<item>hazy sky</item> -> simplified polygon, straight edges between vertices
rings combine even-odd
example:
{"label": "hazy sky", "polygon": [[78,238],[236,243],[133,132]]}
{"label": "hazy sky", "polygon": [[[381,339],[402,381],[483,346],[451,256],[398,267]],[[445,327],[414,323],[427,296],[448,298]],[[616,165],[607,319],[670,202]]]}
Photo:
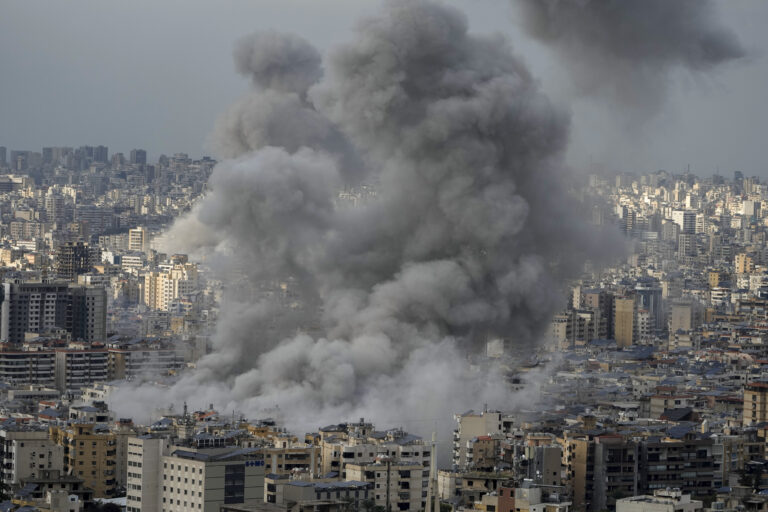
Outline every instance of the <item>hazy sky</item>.
{"label": "hazy sky", "polygon": [[[234,72],[231,53],[235,38],[261,28],[299,33],[324,51],[347,39],[358,17],[375,9],[379,2],[363,0],[133,0],[129,1],[71,0],[64,2],[29,0],[0,0],[0,147],[39,150],[43,146],[103,144],[127,154],[134,147],[146,148],[153,160],[161,153],[188,152],[193,158],[209,152],[206,141],[216,116],[248,88],[248,81]],[[768,34],[764,29],[768,8],[766,0],[718,0],[723,23],[736,32],[750,51],[750,58],[726,66],[707,77],[679,74],[670,86],[670,97],[662,112],[641,127],[628,115],[619,116],[592,100],[572,100],[558,86],[564,82],[559,67],[546,49],[522,37],[509,0],[451,0],[467,12],[473,32],[502,32],[508,36],[553,99],[570,107],[574,118],[569,162],[575,167],[644,171],[662,168],[677,172],[688,166],[704,176],[718,169],[728,176],[735,170],[768,177],[762,151],[768,131],[768,102],[765,98],[768,81]]]}

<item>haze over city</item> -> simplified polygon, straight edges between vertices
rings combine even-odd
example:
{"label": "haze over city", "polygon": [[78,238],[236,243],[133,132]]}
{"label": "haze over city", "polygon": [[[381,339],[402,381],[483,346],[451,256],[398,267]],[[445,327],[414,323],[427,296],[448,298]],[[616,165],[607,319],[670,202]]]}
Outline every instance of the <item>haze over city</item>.
{"label": "haze over city", "polygon": [[76,0],[66,3],[6,2],[0,23],[0,350],[0,511],[411,512],[627,512],[768,510],[768,178],[761,149],[768,118],[765,95],[768,4],[757,0],[458,0],[145,2],[115,3]]}
{"label": "haze over city", "polygon": [[[146,147],[151,156],[182,151],[195,157],[212,152],[207,139],[217,115],[247,89],[247,83],[231,71],[231,50],[235,38],[255,30],[271,29],[299,33],[323,51],[346,39],[359,17],[374,11],[378,2],[341,0],[307,1],[139,2],[106,4],[94,1],[76,0],[41,7],[39,2],[6,2],[0,25],[0,62],[4,70],[0,79],[1,140],[8,146],[27,150],[43,145],[77,145],[86,140],[125,152],[132,147]],[[717,11],[727,25],[733,27],[749,52],[747,59],[704,78],[684,72],[674,73],[669,99],[646,129],[639,129],[633,118],[618,119],[596,102],[573,102],[569,91],[562,90],[563,76],[550,51],[523,35],[510,0],[480,0],[466,10],[474,32],[498,32],[511,40],[549,96],[565,102],[574,111],[573,166],[586,169],[592,165],[608,170],[637,171],[660,168],[678,172],[690,165],[693,171],[706,176],[719,168],[763,176],[765,172],[759,149],[761,130],[768,120],[768,108],[761,99],[762,86],[768,79],[764,62],[768,41],[762,26],[768,9],[762,0],[716,1]],[[452,4],[464,8],[463,1]]]}

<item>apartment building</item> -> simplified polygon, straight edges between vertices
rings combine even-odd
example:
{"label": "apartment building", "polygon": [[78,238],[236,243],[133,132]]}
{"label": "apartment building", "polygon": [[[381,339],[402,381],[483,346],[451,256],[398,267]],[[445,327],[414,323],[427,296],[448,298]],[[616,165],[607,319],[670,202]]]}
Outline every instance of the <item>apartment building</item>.
{"label": "apartment building", "polygon": [[414,511],[424,510],[426,502],[429,470],[418,463],[394,462],[388,457],[382,456],[372,463],[346,464],[346,481],[365,482],[371,484],[375,505],[383,507],[387,510]]}
{"label": "apartment building", "polygon": [[8,487],[18,487],[23,479],[40,477],[42,470],[63,470],[63,461],[64,449],[49,438],[48,428],[11,424],[0,429],[0,458],[3,462],[2,469],[2,483]]}
{"label": "apartment building", "polygon": [[197,265],[193,263],[175,263],[169,269],[151,272],[144,275],[144,303],[151,308],[167,311],[171,303],[175,300],[194,292],[197,288],[199,280]]}
{"label": "apartment building", "polygon": [[509,431],[512,426],[512,418],[506,416],[498,411],[486,411],[479,413],[469,411],[463,414],[454,417],[458,425],[453,436],[453,464],[459,468],[466,468],[468,461],[467,452],[468,442],[478,437],[496,434],[502,434]]}
{"label": "apartment building", "polygon": [[108,380],[109,361],[107,349],[76,348],[56,349],[55,354],[55,364],[56,388],[62,391],[78,391],[97,382],[102,382]]}
{"label": "apartment building", "polygon": [[33,351],[1,350],[0,355],[0,380],[11,383],[38,385],[49,387],[54,386],[56,382],[55,367],[55,352],[50,350],[46,351]]}
{"label": "apartment building", "polygon": [[752,382],[745,385],[743,397],[743,422],[744,426],[748,426],[768,421],[768,383],[764,382]]}
{"label": "apartment building", "polygon": [[401,429],[393,429],[386,431],[375,431],[371,429],[364,433],[356,432],[343,436],[325,436],[320,443],[322,451],[322,473],[338,472],[342,479],[347,479],[346,468],[347,464],[360,464],[373,463],[379,456],[389,457],[392,461],[418,464],[426,468],[430,466],[431,454],[429,444],[417,436],[409,434]]}
{"label": "apartment building", "polygon": [[116,487],[116,472],[117,456],[115,435],[107,429],[102,429],[95,423],[73,423],[64,427],[51,427],[50,434],[52,441],[64,448],[64,472],[69,475],[73,475],[83,479],[85,486],[93,490],[95,497],[111,497],[115,495]]}
{"label": "apartment building", "polygon": [[228,504],[259,503],[264,501],[265,460],[259,449],[224,446],[224,439],[195,438],[182,445],[173,445],[164,437],[148,435],[129,437],[128,442],[127,479],[127,512],[180,511],[200,510],[206,512],[218,512],[221,506]]}
{"label": "apartment building", "polygon": [[74,340],[93,341],[103,341],[106,336],[106,290],[102,288],[70,284],[66,282],[14,282],[5,282],[0,290],[0,341],[15,344],[23,343],[26,333],[43,333],[54,330],[65,330]]}
{"label": "apartment building", "polygon": [[126,512],[158,512],[162,510],[161,503],[162,475],[162,457],[170,448],[170,444],[167,438],[148,435],[129,437],[127,442],[126,505]]}
{"label": "apartment building", "polygon": [[307,445],[302,443],[293,443],[286,446],[278,447],[266,447],[260,448],[264,458],[265,470],[266,474],[287,474],[296,470],[304,470],[309,472],[314,475],[320,475],[321,469],[321,448],[318,446]]}
{"label": "apartment building", "polygon": [[162,479],[161,508],[167,512],[199,510],[206,512],[218,512],[222,505],[263,502],[264,492],[264,459],[257,449],[242,449],[233,447],[204,449],[176,447],[170,454],[162,457]]}
{"label": "apartment building", "polygon": [[644,489],[650,492],[660,489],[673,488],[681,489],[685,493],[689,493],[695,496],[704,496],[710,494],[713,490],[714,472],[713,439],[706,435],[690,431],[679,438],[666,438],[652,437],[643,442],[641,454],[642,459],[640,471]]}
{"label": "apartment building", "polygon": [[361,508],[361,502],[368,500],[373,496],[372,484],[367,482],[314,480],[293,479],[285,475],[269,475],[265,478],[266,486],[264,502],[282,506],[295,504],[301,509],[315,510],[319,508],[332,510],[337,507],[342,508],[352,506],[354,510]]}
{"label": "apartment building", "polygon": [[157,376],[166,375],[171,371],[182,369],[186,366],[183,355],[175,349],[150,348],[146,347],[125,348],[125,349],[112,348],[108,349],[108,363],[110,379],[120,379],[136,377],[142,375],[152,375]]}

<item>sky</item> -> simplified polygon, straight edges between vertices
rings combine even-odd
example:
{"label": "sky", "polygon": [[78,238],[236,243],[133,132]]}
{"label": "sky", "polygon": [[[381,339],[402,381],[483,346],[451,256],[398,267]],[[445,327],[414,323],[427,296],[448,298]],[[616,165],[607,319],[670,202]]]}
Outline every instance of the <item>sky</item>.
{"label": "sky", "polygon": [[[147,148],[153,161],[162,153],[187,152],[194,158],[212,152],[207,140],[217,116],[249,88],[248,81],[234,71],[231,53],[236,38],[257,30],[272,29],[300,34],[324,52],[349,39],[357,19],[377,9],[377,0],[163,0],[134,0],[127,2],[104,0],[70,0],[62,3],[37,0],[0,0],[0,146],[38,151],[44,146],[108,145],[111,152]],[[768,178],[768,169],[762,151],[768,127],[768,104],[763,97],[768,78],[768,33],[764,29],[768,6],[764,0],[716,0],[723,24],[739,35],[750,56],[727,65],[706,76],[678,73],[670,85],[669,98],[661,110],[642,123],[593,99],[575,98],[561,88],[564,73],[549,50],[523,36],[510,0],[446,0],[466,11],[472,33],[504,33],[552,99],[572,112],[572,133],[566,162],[576,170],[645,172],[662,169],[677,173],[687,168],[705,177],[717,171],[727,176],[736,170]]]}

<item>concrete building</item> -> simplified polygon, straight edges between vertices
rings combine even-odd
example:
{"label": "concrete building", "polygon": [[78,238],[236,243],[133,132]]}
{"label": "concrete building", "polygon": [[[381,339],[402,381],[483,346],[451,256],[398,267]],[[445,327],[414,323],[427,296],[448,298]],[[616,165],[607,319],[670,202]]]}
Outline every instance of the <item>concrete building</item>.
{"label": "concrete building", "polygon": [[64,448],[64,472],[69,475],[77,476],[83,480],[86,487],[92,489],[95,497],[111,497],[115,495],[116,487],[116,470],[117,458],[115,436],[107,429],[100,429],[95,423],[73,423],[65,427],[51,427],[50,436],[53,441]]}
{"label": "concrete building", "polygon": [[145,227],[137,227],[129,230],[128,235],[128,250],[138,252],[145,253],[149,247],[149,234]]}
{"label": "concrete building", "polygon": [[338,472],[342,479],[346,479],[346,465],[351,464],[357,464],[374,463],[377,457],[384,456],[389,457],[392,462],[403,462],[420,464],[424,467],[430,467],[430,446],[419,437],[409,434],[400,429],[392,429],[387,431],[376,431],[354,432],[345,436],[326,436],[321,440],[320,445],[322,452],[322,475],[331,472]]}
{"label": "concrete building", "polygon": [[201,449],[177,447],[170,454],[162,457],[162,474],[161,509],[169,512],[199,510],[206,512],[218,512],[223,505],[263,502],[264,493],[264,458],[256,449],[223,448]]}
{"label": "concrete building", "polygon": [[566,438],[563,442],[565,448],[563,455],[568,477],[567,482],[572,494],[575,509],[583,511],[599,511],[613,506],[617,495],[628,496],[637,494],[640,488],[639,467],[639,449],[636,443],[629,441],[618,435],[604,435],[593,437],[584,434],[573,438]]}
{"label": "concrete building", "polygon": [[614,299],[614,333],[615,339],[619,347],[628,347],[633,344],[635,335],[635,299],[632,297],[626,297],[618,298]]}
{"label": "concrete building", "polygon": [[743,403],[743,425],[748,426],[768,421],[768,383],[764,382],[751,382],[744,386]]}
{"label": "concrete building", "polygon": [[98,382],[108,381],[109,362],[107,349],[86,349],[68,348],[66,349],[56,349],[55,357],[56,388],[62,391],[77,391]]}
{"label": "concrete building", "polygon": [[147,347],[138,347],[122,349],[112,348],[108,349],[109,380],[129,378],[145,375],[158,376],[167,375],[172,371],[180,370],[185,367],[184,357],[180,352],[174,349],[151,349]]}
{"label": "concrete building", "polygon": [[702,501],[692,500],[690,494],[684,494],[678,489],[661,489],[655,491],[653,495],[648,495],[629,497],[617,500],[616,505],[616,512],[699,512],[704,510]]}
{"label": "concrete building", "polygon": [[106,334],[106,292],[103,288],[74,285],[64,282],[24,282],[17,281],[3,283],[0,307],[0,342],[19,344],[24,341],[26,333],[43,333],[49,330],[63,329],[74,338],[89,341],[104,341]]}
{"label": "concrete building", "polygon": [[10,425],[0,428],[0,457],[3,461],[2,474],[2,483],[9,487],[18,487],[23,480],[40,476],[42,470],[62,470],[64,450],[62,446],[58,445],[49,438],[48,428],[20,425]]}
{"label": "concrete building", "polygon": [[144,435],[135,437],[129,437],[127,443],[126,504],[126,512],[158,512],[162,510],[161,503],[163,485],[162,462],[162,457],[170,448],[170,444],[167,439],[160,437],[154,437],[150,435]]}
{"label": "concrete building", "polygon": [[515,512],[569,512],[572,503],[559,493],[546,488],[535,486],[527,486],[514,489],[514,507]]}
{"label": "concrete building", "polygon": [[288,474],[297,470],[304,470],[309,472],[313,475],[320,475],[321,471],[321,449],[319,446],[309,445],[302,443],[287,443],[285,446],[265,447],[261,449],[264,458],[265,470],[265,474]]}
{"label": "concrete building", "polygon": [[55,351],[37,351],[3,350],[0,354],[0,380],[21,385],[40,385],[48,387],[54,387],[56,382],[55,365]]}
{"label": "concrete building", "polygon": [[453,416],[458,424],[458,428],[454,430],[453,443],[453,463],[459,468],[465,468],[467,464],[467,442],[477,437],[503,433],[511,427],[511,420],[498,411],[485,411],[475,414],[473,410],[463,414]]}
{"label": "concrete building", "polygon": [[361,508],[361,503],[373,497],[372,483],[349,481],[335,481],[327,479],[316,480],[290,477],[286,475],[267,475],[265,479],[266,487],[264,502],[276,506],[284,506],[294,508],[316,510],[315,507],[324,510],[343,506]]}
{"label": "concrete building", "polygon": [[421,464],[413,463],[395,463],[387,457],[379,457],[376,462],[365,464],[346,464],[346,481],[365,482],[372,484],[375,505],[384,507],[385,510],[418,511],[424,509],[427,489],[424,477],[428,472]]}
{"label": "concrete building", "polygon": [[171,302],[184,296],[193,293],[197,288],[199,279],[197,265],[192,263],[174,264],[170,269],[163,271],[150,272],[144,275],[144,303],[151,308],[167,311]]}
{"label": "concrete building", "polygon": [[69,242],[60,246],[56,252],[56,263],[55,270],[59,278],[69,281],[76,281],[78,275],[87,273],[91,271],[93,266],[101,262],[101,250],[97,247],[92,247],[88,244],[83,242]]}

